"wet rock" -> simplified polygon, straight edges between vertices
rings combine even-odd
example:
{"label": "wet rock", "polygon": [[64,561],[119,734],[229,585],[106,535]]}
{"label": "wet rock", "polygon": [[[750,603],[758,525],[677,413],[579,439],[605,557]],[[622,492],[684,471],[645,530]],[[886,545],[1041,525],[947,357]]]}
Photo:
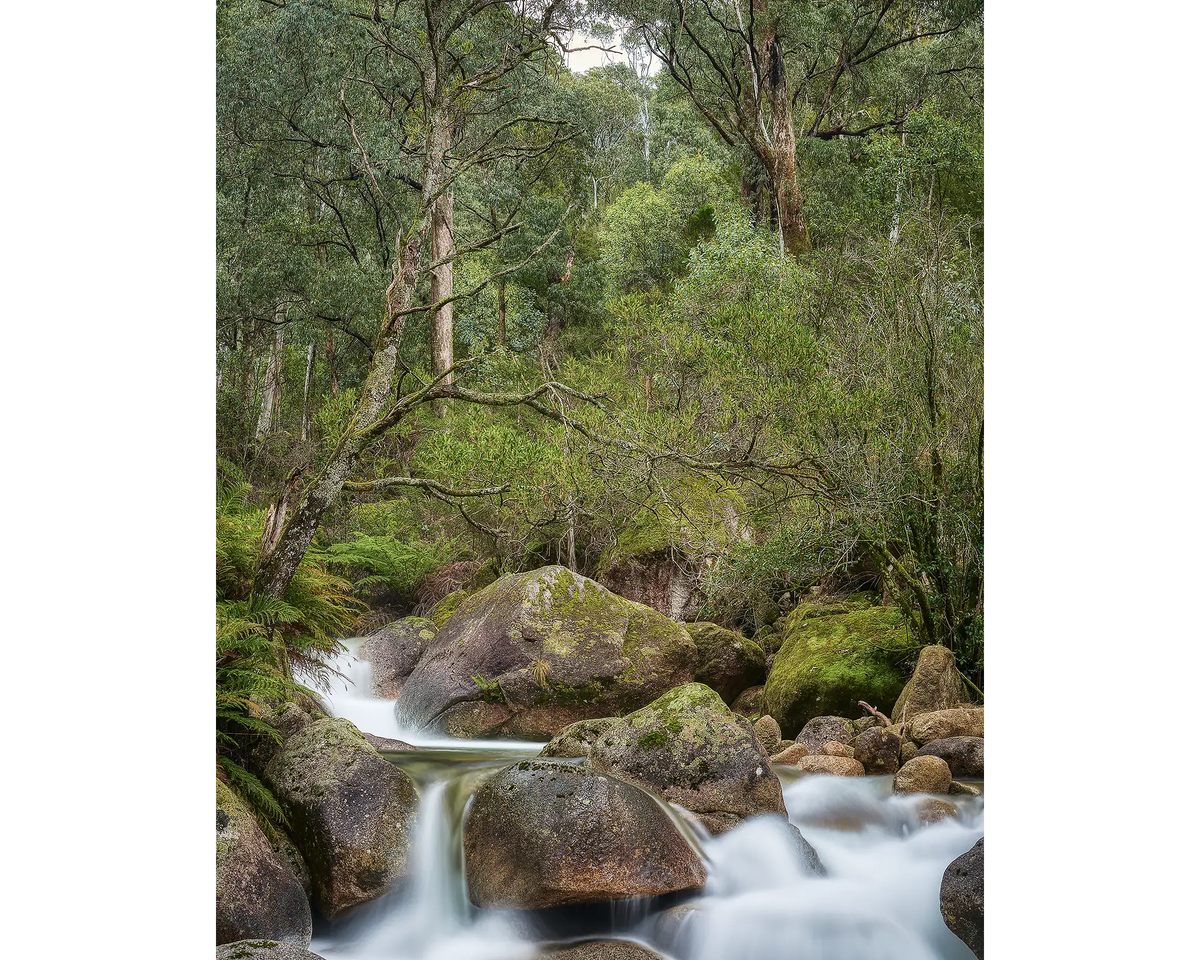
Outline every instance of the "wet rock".
{"label": "wet rock", "polygon": [[406,752],[418,750],[419,748],[406,742],[391,738],[381,737],[368,733],[363,733],[365,740],[378,751],[383,752]]}
{"label": "wet rock", "polygon": [[609,727],[589,748],[588,766],[599,772],[610,773],[692,811],[712,833],[721,833],[746,817],[765,812],[785,812],[780,782],[771,770],[768,757],[747,720],[732,713],[718,695],[706,685],[695,683],[681,686]]}
{"label": "wet rock", "polygon": [[862,732],[854,741],[854,756],[863,766],[867,774],[895,774],[900,767],[901,741],[899,735],[885,727],[872,727]]}
{"label": "wet rock", "polygon": [[982,791],[976,786],[952,780],[948,790],[948,795],[982,796]]}
{"label": "wet rock", "polygon": [[386,699],[395,699],[416,666],[421,654],[432,640],[437,629],[433,621],[418,617],[408,617],[383,627],[369,636],[360,646],[357,654],[360,660],[371,663],[372,691],[374,696]]}
{"label": "wet rock", "polygon": [[543,748],[539,756],[569,758],[587,756],[591,745],[614,724],[620,722],[618,717],[606,717],[579,721],[566,727]]}
{"label": "wet rock", "polygon": [[808,749],[803,744],[795,743],[793,745],[784,749],[770,758],[772,764],[787,764],[794,765],[798,763],[800,759],[809,755]]}
{"label": "wet rock", "polygon": [[803,864],[805,871],[814,876],[827,876],[827,871],[817,852],[802,834],[798,827],[788,821],[786,825],[794,849]]}
{"label": "wet rock", "polygon": [[312,920],[307,897],[300,882],[287,862],[274,851],[254,817],[225,784],[218,780],[216,784],[216,943],[220,944],[243,940],[249,937],[262,937],[306,946],[311,940]]}
{"label": "wet rock", "polygon": [[324,960],[319,955],[293,943],[279,942],[267,939],[244,939],[239,941],[223,944],[216,948],[216,960]]}
{"label": "wet rock", "polygon": [[661,955],[641,945],[629,941],[615,940],[591,941],[590,942],[538,955],[543,960],[663,960]]}
{"label": "wet rock", "polygon": [[901,742],[900,755],[900,761],[901,765],[905,764],[916,756],[919,748],[915,743],[910,740],[905,740]]}
{"label": "wet rock", "polygon": [[770,753],[778,749],[781,743],[780,727],[774,718],[768,715],[762,717],[753,724],[754,733],[765,750]]}
{"label": "wet rock", "polygon": [[838,741],[849,745],[853,743],[856,734],[850,721],[842,717],[815,717],[808,721],[795,739],[797,743],[803,743],[808,749],[810,754],[819,754],[826,743],[830,741]]}
{"label": "wet rock", "polygon": [[984,845],[982,837],[972,849],[950,863],[943,875],[940,891],[940,903],[942,916],[948,928],[969,947],[979,960],[983,960],[984,920]]}
{"label": "wet rock", "polygon": [[948,818],[953,819],[957,818],[958,814],[957,808],[951,803],[933,797],[929,797],[922,800],[916,807],[916,813],[920,822],[927,825],[941,822]]}
{"label": "wet rock", "polygon": [[322,914],[331,921],[355,905],[379,896],[407,872],[410,827],[416,812],[417,794],[411,779],[377,752],[349,720],[328,718],[311,723],[289,738],[264,770],[264,779],[289,816],[293,837],[312,873],[314,899]]}
{"label": "wet rock", "polygon": [[971,737],[982,738],[984,734],[984,709],[980,708],[957,708],[923,714],[910,718],[906,725],[909,738],[921,746],[936,740],[954,737]]}
{"label": "wet rock", "polygon": [[[959,674],[953,654],[948,648],[938,645],[929,645],[921,650],[913,674],[895,701],[891,714],[893,722],[900,723],[917,715],[951,708],[968,699],[966,688]],[[882,709],[886,709],[886,704],[877,704]]]}
{"label": "wet rock", "polygon": [[686,936],[686,924],[689,919],[699,909],[695,903],[685,903],[670,908],[660,913],[655,919],[654,934],[654,942],[671,949],[678,944],[682,944]]}
{"label": "wet rock", "polygon": [[854,750],[846,744],[839,741],[834,740],[824,743],[821,749],[821,754],[826,756],[845,757],[854,757]]}
{"label": "wet rock", "polygon": [[533,759],[511,765],[486,782],[475,795],[464,826],[465,869],[470,898],[479,907],[531,909],[657,895],[702,887],[706,878],[701,861],[654,798],[623,781],[559,759]]}
{"label": "wet rock", "polygon": [[862,764],[853,758],[819,755],[802,757],[797,765],[806,773],[842,776],[863,776],[865,772]]}
{"label": "wet rock", "polygon": [[762,684],[765,679],[765,655],[758,645],[740,634],[708,622],[697,622],[684,625],[693,638],[697,649],[697,664],[695,680],[714,688],[726,703],[733,703],[742,692],[753,685]]}
{"label": "wet rock", "polygon": [[642,706],[694,676],[697,649],[688,631],[651,609],[613,594],[595,582],[557,565],[504,577],[464,600],[426,648],[395,704],[401,724],[434,727],[461,738],[494,735],[549,739],[577,720],[618,715]]}
{"label": "wet rock", "polygon": [[290,868],[304,891],[306,899],[311,899],[312,893],[311,873],[299,850],[287,835],[282,831],[277,831],[275,837],[268,837],[269,842],[276,853]]}
{"label": "wet rock", "polygon": [[917,751],[917,756],[931,755],[941,757],[949,765],[952,775],[956,778],[981,779],[984,777],[984,742],[982,738],[966,736],[955,736],[928,742]]}
{"label": "wet rock", "polygon": [[951,779],[950,767],[940,757],[928,756],[917,756],[903,765],[895,776],[893,789],[895,793],[902,794],[908,793],[947,794]]}

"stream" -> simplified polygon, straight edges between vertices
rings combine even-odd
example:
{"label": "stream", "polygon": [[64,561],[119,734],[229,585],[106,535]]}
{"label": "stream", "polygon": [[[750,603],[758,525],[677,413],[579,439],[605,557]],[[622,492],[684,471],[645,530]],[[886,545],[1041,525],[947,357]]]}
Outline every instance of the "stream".
{"label": "stream", "polygon": [[789,819],[817,851],[828,872],[824,878],[807,875],[780,819],[757,817],[714,839],[694,825],[690,836],[702,852],[709,875],[704,890],[684,901],[622,901],[606,906],[534,912],[480,910],[469,904],[462,864],[462,823],[472,792],[495,770],[539,753],[544,744],[519,741],[461,740],[399,726],[390,701],[370,696],[370,666],[352,654],[361,640],[351,639],[333,666],[343,675],[322,700],[330,714],[349,719],[364,731],[423,747],[421,751],[383,754],[415,780],[421,797],[411,852],[409,876],[402,887],[362,907],[334,926],[315,919],[311,951],[331,960],[522,960],[577,941],[606,938],[634,941],[674,960],[974,960],[971,951],[946,928],[938,908],[942,871],[983,836],[983,797],[952,796],[959,817],[923,826],[916,811],[923,798],[891,795],[891,776],[843,777],[805,775],[795,768],[777,766]]}

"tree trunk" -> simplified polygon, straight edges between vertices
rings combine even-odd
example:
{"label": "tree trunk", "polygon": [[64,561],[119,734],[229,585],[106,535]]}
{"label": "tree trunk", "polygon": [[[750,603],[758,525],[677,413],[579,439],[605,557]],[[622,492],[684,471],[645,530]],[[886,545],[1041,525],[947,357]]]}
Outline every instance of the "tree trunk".
{"label": "tree trunk", "polygon": [[327,331],[327,335],[325,347],[325,352],[328,368],[329,366],[329,388],[331,396],[336,396],[338,392],[339,386],[336,372],[335,359],[335,346],[333,340],[331,331]]}
{"label": "tree trunk", "polygon": [[781,46],[772,32],[767,48],[768,64],[766,78],[772,109],[772,139],[769,170],[782,240],[787,253],[794,257],[811,252],[812,248],[803,212],[803,199],[796,173],[796,141],[793,122],[790,88]]}
{"label": "tree trunk", "polygon": [[[436,201],[433,212],[432,245],[431,257],[433,263],[446,259],[445,263],[432,268],[430,300],[433,304],[453,295],[453,262],[449,259],[453,254],[453,196],[451,191],[446,191]],[[447,303],[435,311],[431,318],[431,368],[434,378],[443,373],[453,365],[453,303]],[[452,380],[452,376],[446,378],[447,386]]]}
{"label": "tree trunk", "polygon": [[255,440],[260,441],[268,435],[272,428],[280,387],[279,383],[283,358],[283,326],[284,310],[281,306],[276,312],[276,323],[273,343],[270,351],[258,421],[255,433]]}
{"label": "tree trunk", "polygon": [[309,400],[311,393],[314,366],[315,348],[315,343],[310,343],[308,347],[301,417],[301,425],[300,438],[302,442],[308,440],[309,414]]}
{"label": "tree trunk", "polygon": [[500,277],[497,282],[498,306],[498,323],[497,338],[498,346],[502,347],[506,347],[507,343],[506,328],[506,315],[507,311],[506,296],[506,281],[504,277]]}

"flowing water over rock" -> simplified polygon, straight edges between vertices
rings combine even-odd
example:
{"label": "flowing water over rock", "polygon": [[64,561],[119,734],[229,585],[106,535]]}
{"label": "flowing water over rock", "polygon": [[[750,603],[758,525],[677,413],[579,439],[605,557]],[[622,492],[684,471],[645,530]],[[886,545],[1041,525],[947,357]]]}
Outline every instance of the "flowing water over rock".
{"label": "flowing water over rock", "polygon": [[365,732],[404,741],[424,749],[386,755],[418,782],[421,792],[409,877],[401,889],[362,907],[334,926],[316,926],[311,949],[329,960],[525,960],[581,940],[608,937],[634,941],[672,960],[972,960],[971,951],[946,928],[939,910],[939,889],[944,868],[983,835],[983,797],[954,797],[955,816],[928,825],[923,796],[892,796],[890,777],[832,777],[804,775],[779,766],[788,818],[816,849],[828,872],[824,878],[808,874],[783,818],[757,817],[713,839],[697,824],[688,832],[702,850],[709,876],[703,892],[686,900],[626,901],[599,908],[565,908],[535,912],[480,910],[469,904],[462,865],[462,823],[472,793],[493,771],[539,752],[543,744],[518,741],[464,741],[398,726],[391,701],[370,697],[370,667],[353,656],[357,640],[335,666],[347,679],[336,679],[324,702],[331,713],[351,720]]}

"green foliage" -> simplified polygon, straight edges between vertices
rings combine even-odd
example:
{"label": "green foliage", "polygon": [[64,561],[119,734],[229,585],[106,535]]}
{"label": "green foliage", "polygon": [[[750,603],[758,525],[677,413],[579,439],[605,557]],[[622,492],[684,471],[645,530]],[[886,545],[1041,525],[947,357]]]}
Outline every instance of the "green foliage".
{"label": "green foliage", "polygon": [[373,536],[359,532],[351,543],[334,543],[324,551],[323,556],[330,567],[350,573],[364,573],[353,583],[356,592],[373,585],[385,585],[401,594],[411,594],[419,579],[450,560],[454,550],[443,546],[421,543],[405,543],[388,536]]}
{"label": "green foliage", "polygon": [[267,790],[246,767],[246,752],[254,739],[264,737],[278,743],[279,734],[264,716],[280,703],[310,700],[316,692],[294,679],[301,675],[319,687],[327,684],[327,657],[343,649],[338,639],[362,606],[349,594],[350,583],[328,572],[315,557],[306,557],[283,600],[251,595],[250,587],[265,514],[248,503],[249,486],[234,465],[222,460],[218,465],[216,563],[216,734],[218,773],[267,826],[285,823],[283,814]]}

